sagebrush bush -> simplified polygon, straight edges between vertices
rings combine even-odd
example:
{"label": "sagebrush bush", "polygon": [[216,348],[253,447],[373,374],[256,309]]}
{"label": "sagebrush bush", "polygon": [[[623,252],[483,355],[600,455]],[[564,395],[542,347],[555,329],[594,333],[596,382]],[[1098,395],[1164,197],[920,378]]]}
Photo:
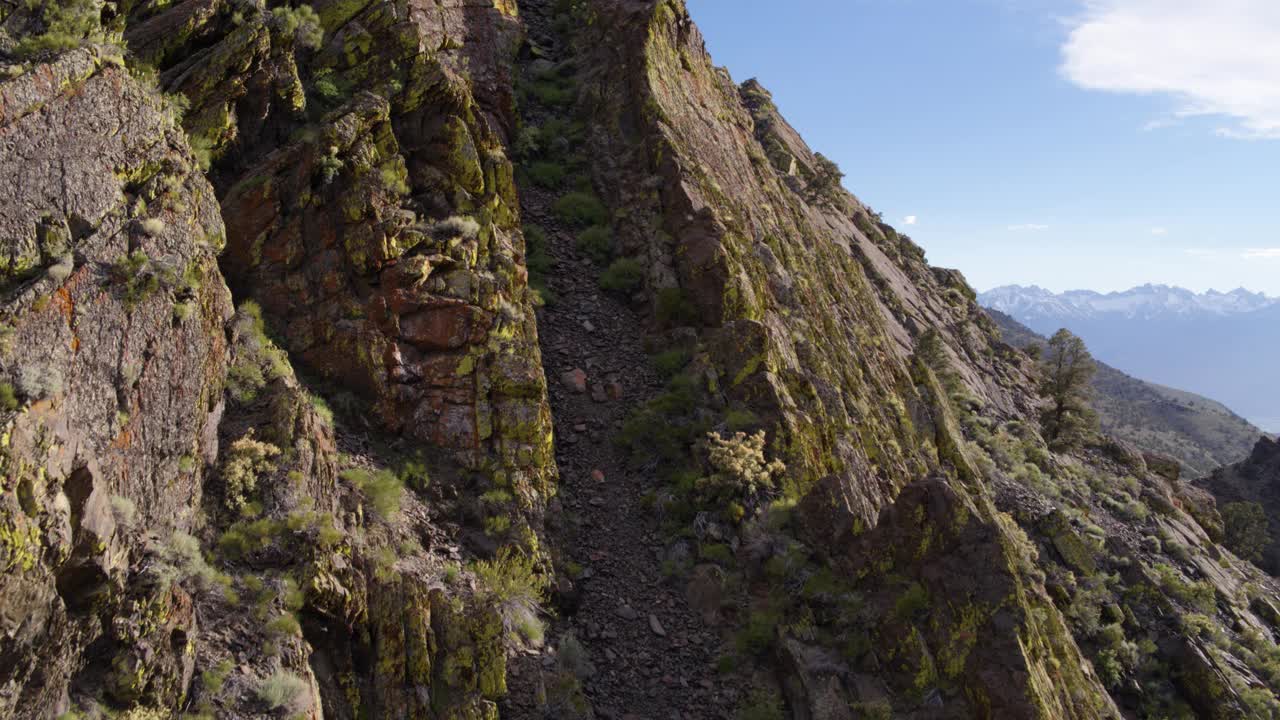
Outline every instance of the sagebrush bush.
{"label": "sagebrush bush", "polygon": [[60,370],[54,367],[34,365],[29,365],[19,368],[18,381],[18,390],[21,395],[29,400],[35,401],[59,395],[63,389],[63,376]]}
{"label": "sagebrush bush", "polygon": [[776,481],[785,471],[785,465],[777,459],[768,461],[764,453],[766,437],[763,429],[751,435],[739,431],[726,438],[716,432],[706,434],[705,445],[709,462],[715,472],[697,482],[699,493],[705,497],[723,500],[751,498],[773,490]]}
{"label": "sagebrush bush", "polygon": [[598,198],[590,193],[578,191],[569,193],[558,199],[553,206],[553,211],[562,222],[577,228],[585,228],[606,224],[609,219],[608,211]]}
{"label": "sagebrush bush", "polygon": [[283,37],[291,39],[302,47],[310,49],[318,49],[323,41],[323,29],[319,16],[311,6],[304,4],[297,7],[277,7],[272,10],[272,21],[274,26]]}
{"label": "sagebrush bush", "polygon": [[237,511],[242,510],[251,499],[256,488],[259,477],[274,470],[274,458],[280,454],[279,448],[268,443],[258,441],[253,438],[254,431],[251,427],[245,435],[231,444],[228,450],[226,462],[223,469],[223,476],[225,483],[225,502],[228,508]]}
{"label": "sagebrush bush", "polygon": [[389,470],[372,471],[362,468],[353,468],[341,472],[340,477],[362,491],[380,516],[389,519],[399,512],[404,486],[402,480]]}
{"label": "sagebrush bush", "polygon": [[451,216],[435,223],[432,227],[433,236],[440,239],[462,238],[468,240],[476,238],[480,231],[480,225],[475,219],[464,216]]}
{"label": "sagebrush bush", "polygon": [[696,323],[698,316],[696,307],[690,302],[679,288],[664,288],[657,293],[655,310],[656,316],[662,326],[673,327],[692,325]]}
{"label": "sagebrush bush", "polygon": [[27,8],[34,10],[39,10],[43,31],[21,39],[14,47],[14,54],[23,59],[42,52],[58,52],[72,49],[101,32],[100,18],[101,4],[93,0],[49,0],[45,2],[27,2]]}
{"label": "sagebrush bush", "polygon": [[545,599],[549,584],[548,578],[537,571],[535,558],[508,546],[500,549],[492,560],[482,560],[474,562],[471,569],[476,575],[482,589],[499,609],[509,637],[520,631],[531,622],[537,622],[537,609]]}
{"label": "sagebrush bush", "polygon": [[136,522],[137,516],[137,511],[136,506],[133,501],[126,497],[118,495],[112,495],[110,498],[110,505],[113,518],[117,525],[126,528],[132,528]]}
{"label": "sagebrush bush", "polygon": [[531,181],[537,186],[549,189],[557,189],[563,186],[567,173],[565,167],[559,163],[547,161],[538,161],[529,166],[526,171]]}
{"label": "sagebrush bush", "polygon": [[300,711],[306,708],[306,695],[308,688],[306,681],[296,674],[283,670],[277,670],[269,676],[261,680],[257,689],[258,698],[272,709],[287,708],[294,711]]}
{"label": "sagebrush bush", "polygon": [[633,292],[641,286],[644,280],[644,267],[639,261],[633,258],[622,258],[614,261],[600,276],[599,281],[600,287],[606,290],[628,293]]}
{"label": "sagebrush bush", "polygon": [[582,252],[598,264],[606,264],[613,255],[612,234],[607,227],[597,225],[587,228],[577,235],[575,246]]}
{"label": "sagebrush bush", "polygon": [[11,383],[5,382],[0,384],[0,411],[12,411],[17,410],[20,406],[17,396]]}

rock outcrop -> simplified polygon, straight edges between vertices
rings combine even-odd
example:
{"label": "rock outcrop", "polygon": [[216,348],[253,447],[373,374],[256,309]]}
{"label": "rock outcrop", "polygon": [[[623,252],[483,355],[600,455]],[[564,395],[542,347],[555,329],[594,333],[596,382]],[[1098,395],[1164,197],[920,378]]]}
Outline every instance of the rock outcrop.
{"label": "rock outcrop", "polygon": [[1275,518],[1280,518],[1280,441],[1264,436],[1259,439],[1250,455],[1238,463],[1221,468],[1204,478],[1196,481],[1197,485],[1212,494],[1218,508],[1231,503],[1256,503],[1261,506],[1271,526],[1268,541],[1258,560],[1260,565],[1273,575],[1280,572],[1280,535]]}

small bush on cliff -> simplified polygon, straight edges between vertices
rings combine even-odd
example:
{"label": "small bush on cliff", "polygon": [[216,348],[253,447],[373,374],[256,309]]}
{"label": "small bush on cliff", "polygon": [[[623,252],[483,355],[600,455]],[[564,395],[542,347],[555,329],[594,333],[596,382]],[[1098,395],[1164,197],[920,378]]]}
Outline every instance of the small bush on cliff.
{"label": "small bush on cliff", "polygon": [[576,247],[598,264],[603,264],[608,262],[613,253],[611,231],[606,227],[597,225],[586,229],[579,233],[576,240]]}
{"label": "small bush on cliff", "polygon": [[305,697],[308,687],[306,682],[296,674],[283,670],[277,670],[271,675],[261,681],[257,690],[258,697],[271,709],[287,708],[291,710],[298,711],[305,709]]}
{"label": "small bush on cliff", "polygon": [[609,221],[608,211],[598,198],[592,194],[585,192],[572,192],[563,196],[555,202],[553,209],[557,217],[563,222],[573,227],[582,228],[605,224]]}
{"label": "small bush on cliff", "polygon": [[124,286],[124,300],[127,307],[131,308],[160,289],[162,284],[159,273],[152,267],[149,256],[141,250],[136,250],[117,260],[112,267],[111,273],[114,279]]}
{"label": "small bush on cliff", "polygon": [[680,288],[664,288],[658,291],[655,307],[655,312],[658,322],[665,327],[678,327],[692,325],[697,322],[698,316],[696,307],[689,301]]}
{"label": "small bush on cliff", "polygon": [[63,375],[57,368],[34,365],[29,365],[20,367],[18,377],[18,390],[21,395],[29,400],[34,401],[51,397],[61,394],[63,389]]}
{"label": "small bush on cliff", "polygon": [[13,411],[18,409],[20,405],[13,388],[12,384],[5,382],[0,384],[0,411]]}
{"label": "small bush on cliff", "polygon": [[508,636],[520,631],[529,639],[531,624],[541,625],[537,618],[537,609],[545,599],[549,584],[549,579],[537,571],[535,558],[510,547],[502,547],[492,560],[481,560],[474,563],[471,568],[479,580],[482,589],[500,611]]}
{"label": "small bush on cliff", "polygon": [[276,446],[253,439],[252,427],[245,435],[231,444],[223,471],[225,483],[225,502],[228,508],[236,512],[244,509],[255,491],[259,477],[274,470],[273,458],[280,454],[280,450]]}
{"label": "small bush on cliff", "polygon": [[1235,502],[1225,504],[1221,511],[1224,528],[1224,544],[1239,557],[1255,562],[1261,559],[1264,550],[1270,542],[1268,522],[1264,509],[1258,502]]}
{"label": "small bush on cliff", "polygon": [[714,472],[698,481],[697,488],[704,497],[721,501],[744,499],[754,499],[772,490],[775,486],[775,480],[785,472],[785,465],[779,460],[767,460],[764,452],[766,435],[763,430],[750,435],[739,431],[726,438],[715,432],[707,434],[705,445],[709,462]]}
{"label": "small bush on cliff", "polygon": [[43,27],[43,31],[29,36],[19,41],[14,48],[14,54],[23,59],[44,52],[59,52],[76,48],[88,39],[101,32],[100,14],[102,5],[94,0],[27,0],[26,5],[29,10],[39,12],[39,20]]}
{"label": "small bush on cliff", "polygon": [[438,239],[447,239],[460,238],[467,240],[476,238],[480,231],[480,225],[475,219],[464,216],[452,216],[436,223],[432,228],[432,235]]}
{"label": "small bush on cliff", "polygon": [[404,486],[402,480],[389,470],[372,471],[362,468],[353,468],[341,472],[340,477],[364,493],[373,507],[382,518],[390,518],[399,512]]}
{"label": "small bush on cliff", "polygon": [[283,37],[291,39],[302,47],[310,49],[318,49],[323,41],[323,28],[318,15],[312,7],[304,4],[297,7],[278,7],[272,10],[272,23],[274,27]]}
{"label": "small bush on cliff", "polygon": [[757,687],[740,704],[737,713],[738,720],[783,720],[785,716],[782,702],[777,692],[769,688]]}
{"label": "small bush on cliff", "polygon": [[540,161],[532,164],[527,170],[529,178],[536,186],[551,189],[563,187],[567,172],[563,164],[547,161]]}
{"label": "small bush on cliff", "polygon": [[602,289],[630,294],[640,287],[644,279],[644,269],[641,263],[633,258],[622,258],[613,262],[600,276],[599,283]]}
{"label": "small bush on cliff", "polygon": [[815,164],[812,177],[809,181],[808,188],[808,198],[813,201],[829,205],[836,205],[842,201],[842,188],[841,184],[844,174],[835,162],[818,153],[815,157]]}

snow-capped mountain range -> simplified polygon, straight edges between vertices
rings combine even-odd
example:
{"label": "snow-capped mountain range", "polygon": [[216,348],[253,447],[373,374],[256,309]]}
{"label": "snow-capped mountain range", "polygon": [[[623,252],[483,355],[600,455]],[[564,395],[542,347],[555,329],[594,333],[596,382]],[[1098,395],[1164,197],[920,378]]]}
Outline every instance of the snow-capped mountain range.
{"label": "snow-capped mountain range", "polygon": [[1011,285],[980,294],[981,305],[1003,312],[1045,337],[1064,327],[1083,338],[1096,358],[1142,380],[1195,392],[1221,402],[1267,431],[1280,431],[1280,382],[1276,382],[1277,359],[1280,355],[1280,299],[1244,290],[1199,293],[1164,285],[1146,285],[1121,292],[1103,293],[1081,290],[1055,294],[1042,288]]}
{"label": "snow-capped mountain range", "polygon": [[1060,321],[1110,315],[1140,319],[1167,316],[1205,315],[1216,316],[1238,315],[1280,305],[1280,299],[1240,288],[1229,292],[1210,291],[1198,294],[1181,287],[1148,284],[1120,292],[1103,293],[1087,290],[1073,290],[1057,294],[1037,286],[1006,285],[978,295],[983,306],[999,310],[1016,318],[1053,318]]}

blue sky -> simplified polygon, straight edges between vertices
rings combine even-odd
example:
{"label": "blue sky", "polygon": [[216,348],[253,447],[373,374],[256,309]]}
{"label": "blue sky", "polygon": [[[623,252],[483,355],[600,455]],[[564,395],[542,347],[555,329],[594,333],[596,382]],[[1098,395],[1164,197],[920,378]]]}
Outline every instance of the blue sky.
{"label": "blue sky", "polygon": [[839,162],[850,190],[925,248],[932,264],[960,268],[978,290],[1010,283],[1037,284],[1055,291],[1077,288],[1117,290],[1149,282],[1173,284],[1196,290],[1246,288],[1280,296],[1280,3],[1275,0],[787,0],[686,0],[716,63],[728,67],[737,82],[757,76],[812,147]]}

